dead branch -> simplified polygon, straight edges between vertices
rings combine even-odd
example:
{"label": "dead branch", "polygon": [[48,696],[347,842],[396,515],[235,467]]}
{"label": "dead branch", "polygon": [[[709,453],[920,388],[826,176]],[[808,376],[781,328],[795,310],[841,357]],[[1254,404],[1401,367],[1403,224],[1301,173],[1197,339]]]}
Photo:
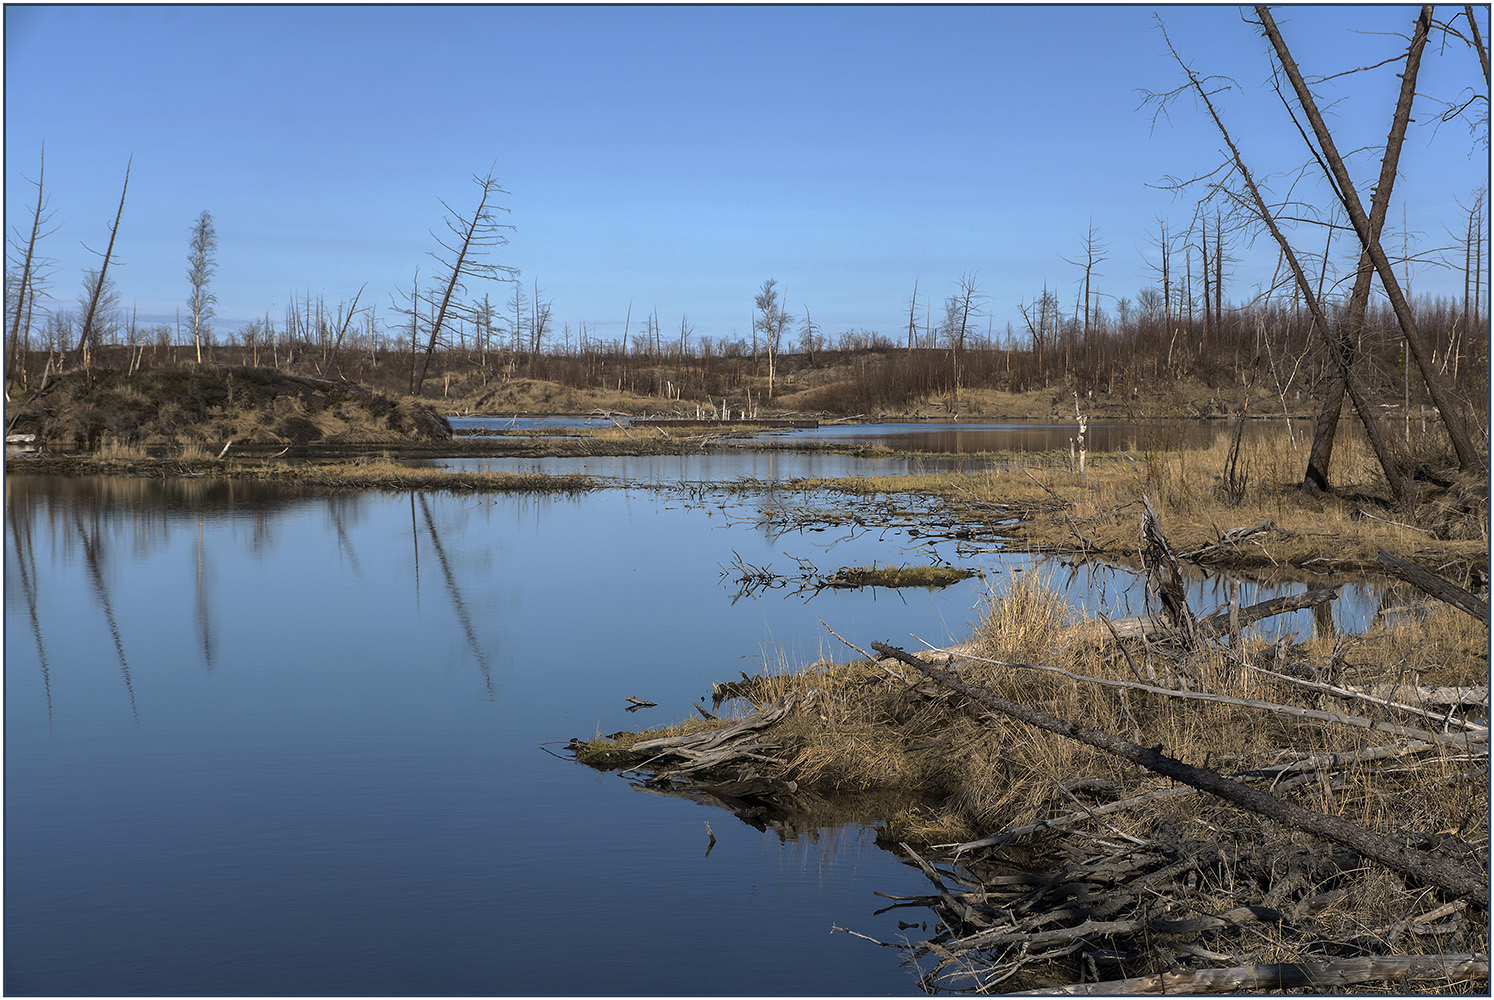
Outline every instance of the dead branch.
{"label": "dead branch", "polygon": [[1489,731],[1488,727],[1458,719],[1452,719],[1450,713],[1435,713],[1423,708],[1398,702],[1353,689],[1316,681],[1310,681],[1246,663],[1248,668],[1295,687],[1326,693],[1344,699],[1378,705],[1409,713],[1440,722],[1446,721],[1470,731],[1475,738],[1487,738]]}
{"label": "dead branch", "polygon": [[[1461,746],[1467,739],[1487,739],[1488,732],[1448,735],[1360,716],[1200,691],[1178,690],[1137,682],[1090,676],[1047,665],[997,660],[967,654],[966,659],[997,665],[1057,674],[1076,681],[1108,687],[1139,691],[1163,697],[1238,706],[1298,718],[1306,718],[1384,733],[1400,737]],[[873,649],[882,649],[878,644],[873,643]]]}
{"label": "dead branch", "polygon": [[[1238,627],[1242,628],[1280,614],[1311,608],[1336,598],[1340,584],[1332,587],[1312,590],[1299,594],[1279,597],[1238,609]],[[1156,615],[1145,615],[1112,620],[1109,624],[1119,638],[1134,638],[1143,635],[1150,637],[1171,631],[1166,619]],[[1212,614],[1196,621],[1197,633],[1205,639],[1226,635],[1230,629],[1230,612],[1226,610]]]}
{"label": "dead branch", "polygon": [[1431,595],[1464,611],[1483,623],[1486,627],[1490,625],[1490,605],[1462,588],[1413,563],[1401,559],[1381,549],[1378,555],[1378,561],[1397,577]]}
{"label": "dead branch", "polygon": [[1077,995],[1238,993],[1243,991],[1278,990],[1351,985],[1373,981],[1450,980],[1489,977],[1489,956],[1482,954],[1371,956],[1306,963],[1257,964],[1220,969],[1187,970],[1128,979],[1022,991],[1013,995]]}
{"label": "dead branch", "polygon": [[939,683],[987,707],[1038,728],[1090,745],[1170,778],[1198,788],[1242,808],[1346,846],[1420,882],[1436,885],[1456,898],[1467,898],[1487,907],[1489,902],[1489,877],[1330,815],[1314,812],[1228,779],[1216,772],[1184,763],[1164,754],[1160,745],[1148,749],[1105,732],[1068,722],[1005,699],[960,680],[950,671],[932,666],[898,648],[874,641],[871,648],[921,671]]}

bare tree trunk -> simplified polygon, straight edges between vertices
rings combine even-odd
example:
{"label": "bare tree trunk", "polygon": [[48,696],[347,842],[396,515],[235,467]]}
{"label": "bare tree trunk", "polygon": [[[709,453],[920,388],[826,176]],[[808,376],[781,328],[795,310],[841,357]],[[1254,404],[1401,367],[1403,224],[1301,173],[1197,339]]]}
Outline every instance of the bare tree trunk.
{"label": "bare tree trunk", "polygon": [[[438,309],[431,325],[430,335],[412,387],[412,395],[419,395],[432,356],[457,290],[462,287],[462,278],[468,276],[497,277],[500,273],[514,275],[514,269],[493,264],[477,263],[474,257],[487,249],[508,242],[498,231],[501,227],[492,218],[489,202],[495,194],[504,192],[490,172],[484,177],[472,177],[483,191],[478,207],[469,219],[463,219],[453,211],[456,221],[447,220],[447,227],[462,240],[459,247],[441,246],[456,256],[450,262],[450,274],[446,282]],[[418,306],[412,303],[412,311]]]}
{"label": "bare tree trunk", "polygon": [[106,286],[108,265],[111,259],[113,247],[122,215],[132,160],[132,156],[127,163],[126,173],[116,217],[110,231],[110,236],[98,277],[91,294],[89,305],[83,320],[78,349],[79,356],[84,356],[91,335],[100,297]]}
{"label": "bare tree trunk", "polygon": [[[1378,240],[1381,234],[1398,168],[1398,163],[1415,91],[1416,64],[1427,37],[1430,18],[1419,18],[1408,54],[1407,72],[1401,75],[1402,85],[1372,201],[1369,222],[1371,238]],[[1305,487],[1327,491],[1331,489],[1329,472],[1336,431],[1345,391],[1343,377],[1336,373],[1329,381],[1324,407],[1319,415],[1303,483]],[[1350,300],[1347,321],[1339,330],[1339,348],[1349,365],[1353,364],[1355,345],[1364,325],[1374,265],[1367,252],[1362,249]]]}
{"label": "bare tree trunk", "polygon": [[915,316],[917,295],[918,279],[915,277],[915,284],[912,297],[910,300],[910,307],[908,331],[908,347],[910,354],[914,346]]}
{"label": "bare tree trunk", "polygon": [[30,301],[35,295],[33,288],[34,279],[35,249],[41,235],[41,230],[44,220],[44,145],[36,184],[38,195],[30,232],[26,246],[16,302],[16,311],[8,340],[5,362],[5,375],[7,390],[21,347],[21,332],[24,321],[29,332]]}
{"label": "bare tree trunk", "polygon": [[[1431,357],[1418,330],[1409,306],[1380,243],[1371,231],[1368,217],[1313,98],[1267,6],[1258,4],[1255,9],[1317,137],[1342,203],[1348,212],[1362,246],[1371,258],[1400,324],[1403,336],[1421,371],[1429,393],[1438,409],[1462,470],[1471,471],[1481,467],[1482,462],[1472,443],[1457,399],[1447,392],[1433,366]],[[1419,67],[1421,47],[1413,44],[1408,54],[1404,77],[1413,81]],[[1419,14],[1417,34],[1425,34],[1431,22],[1432,6],[1424,6]]]}
{"label": "bare tree trunk", "polygon": [[1277,243],[1293,273],[1297,286],[1308,309],[1314,326],[1329,347],[1329,352],[1337,365],[1393,493],[1399,502],[1408,496],[1408,486],[1381,435],[1371,404],[1363,395],[1346,357],[1332,337],[1327,319],[1294,251],[1279,229],[1240,153],[1199,81],[1174,50],[1173,54],[1187,75],[1196,94],[1200,97],[1225,141],[1254,203],[1255,210]]}
{"label": "bare tree trunk", "polygon": [[1472,5],[1464,5],[1464,11],[1470,27],[1473,46],[1477,53],[1485,80],[1486,86],[1490,85],[1491,78],[1489,54],[1483,43]]}

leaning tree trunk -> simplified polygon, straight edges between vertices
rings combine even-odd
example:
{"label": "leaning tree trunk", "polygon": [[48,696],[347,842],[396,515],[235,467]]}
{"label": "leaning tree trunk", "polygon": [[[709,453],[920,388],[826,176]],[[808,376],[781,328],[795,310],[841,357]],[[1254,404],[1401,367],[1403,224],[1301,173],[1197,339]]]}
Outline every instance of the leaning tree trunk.
{"label": "leaning tree trunk", "polygon": [[[1398,162],[1413,101],[1420,60],[1430,27],[1431,7],[1424,7],[1418,18],[1401,79],[1401,87],[1377,183],[1373,193],[1369,221],[1370,238],[1379,240],[1398,167]],[[1324,406],[1319,415],[1304,477],[1303,486],[1330,491],[1329,471],[1336,433],[1345,393],[1345,382],[1342,375],[1336,372],[1329,380]],[[1368,253],[1362,250],[1350,300],[1347,321],[1339,330],[1339,350],[1348,365],[1353,365],[1355,336],[1363,328],[1374,267]]]}
{"label": "leaning tree trunk", "polygon": [[[1401,327],[1403,337],[1418,366],[1429,393],[1440,414],[1462,470],[1471,471],[1481,467],[1482,463],[1469,434],[1457,400],[1446,390],[1417,327],[1409,305],[1379,241],[1374,235],[1360,199],[1313,98],[1267,6],[1258,4],[1255,9],[1317,137],[1331,178],[1336,184],[1339,197],[1349,215],[1364,251],[1370,256]],[[1430,20],[1431,7],[1424,7],[1420,17]]]}
{"label": "leaning tree trunk", "polygon": [[110,231],[110,236],[96,283],[91,291],[90,300],[84,318],[77,351],[79,357],[85,357],[95,321],[99,301],[106,286],[107,278],[107,270],[112,257],[112,252],[121,218],[127,190],[132,157],[127,162],[127,168],[116,217]]}
{"label": "leaning tree trunk", "polygon": [[1364,425],[1371,444],[1397,501],[1404,501],[1409,495],[1409,485],[1402,476],[1380,432],[1371,403],[1364,395],[1349,363],[1331,334],[1328,321],[1295,252],[1280,230],[1240,153],[1204,89],[1196,77],[1174,50],[1173,54],[1186,73],[1195,93],[1200,97],[1229,149],[1234,163],[1251,196],[1254,209],[1277,243],[1292,272],[1302,298],[1309,310],[1313,327],[1323,339],[1344,380],[1348,392]]}

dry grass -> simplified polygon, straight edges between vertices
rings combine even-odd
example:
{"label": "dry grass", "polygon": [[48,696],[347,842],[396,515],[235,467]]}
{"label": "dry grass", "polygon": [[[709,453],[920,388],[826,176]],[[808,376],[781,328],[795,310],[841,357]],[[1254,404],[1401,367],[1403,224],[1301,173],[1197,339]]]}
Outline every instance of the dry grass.
{"label": "dry grass", "polygon": [[[1168,787],[1152,774],[1085,745],[978,710],[911,670],[859,661],[837,666],[822,661],[802,671],[764,675],[746,688],[754,705],[770,704],[791,689],[819,691],[813,705],[792,713],[771,731],[785,751],[773,771],[821,794],[874,790],[906,792],[905,806],[889,823],[889,836],[925,844],[954,843],[1077,809],[1074,782],[1113,789],[1116,798]],[[1291,757],[1358,750],[1390,742],[1384,734],[1278,715],[1242,705],[1185,701],[1136,690],[1117,690],[1054,674],[967,659],[957,667],[964,680],[1037,710],[1152,746],[1186,762],[1230,772],[1278,764]],[[992,599],[973,649],[978,656],[1061,668],[1079,676],[1168,686],[1187,674],[1186,687],[1240,699],[1319,706],[1321,699],[1241,666],[1241,662],[1278,667],[1273,646],[1247,641],[1238,653],[1216,646],[1197,653],[1185,665],[1155,650],[1133,649],[1129,661],[1101,626],[1076,616],[1053,587],[1031,575],[1015,578]],[[1308,783],[1288,795],[1304,807],[1341,816],[1381,833],[1411,829],[1429,832],[1460,827],[1472,812],[1487,823],[1487,799],[1456,751],[1424,758],[1403,772],[1382,764],[1347,770],[1332,783]],[[1406,678],[1453,684],[1480,684],[1487,675],[1487,633],[1466,616],[1449,608],[1397,629],[1381,629],[1341,650],[1347,672],[1372,681],[1401,660]],[[1184,823],[1238,826],[1230,810],[1202,795],[1175,800],[1167,807],[1119,814],[1109,822],[1124,832],[1142,835],[1163,812]],[[1323,664],[1317,644],[1293,647],[1292,661]],[[1363,706],[1336,709],[1361,715]]]}
{"label": "dry grass", "polygon": [[111,462],[140,461],[148,458],[146,450],[142,445],[134,442],[122,442],[112,438],[107,438],[100,443],[94,454],[94,458],[100,461]]}

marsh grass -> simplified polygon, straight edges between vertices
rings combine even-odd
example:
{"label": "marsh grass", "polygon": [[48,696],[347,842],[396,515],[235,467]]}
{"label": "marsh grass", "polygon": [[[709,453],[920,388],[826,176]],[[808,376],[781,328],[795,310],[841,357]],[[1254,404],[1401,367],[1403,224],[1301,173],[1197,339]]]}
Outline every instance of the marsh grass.
{"label": "marsh grass", "polygon": [[147,451],[143,445],[133,442],[123,442],[111,437],[106,437],[99,445],[92,456],[99,461],[114,463],[125,462],[142,461],[148,458]]}
{"label": "marsh grass", "polygon": [[[1273,907],[1288,917],[1211,943],[1238,964],[1322,960],[1326,941],[1377,955],[1429,950],[1488,951],[1488,920],[1475,911],[1443,925],[1454,938],[1408,939],[1409,920],[1440,905],[1444,899],[1348,852],[1200,793],[1151,800],[1143,806],[1096,817],[1091,804],[1180,790],[1178,785],[1096,749],[982,709],[909,668],[861,660],[839,665],[823,660],[797,671],[780,670],[734,684],[738,716],[794,692],[816,691],[815,699],[764,733],[779,747],[777,760],[753,765],[798,783],[802,796],[796,808],[823,818],[825,802],[858,802],[861,820],[882,819],[881,842],[938,851],[1011,828],[1060,818],[1073,825],[963,857],[978,900],[983,877],[1015,871],[1058,872],[1104,845],[1186,844],[1204,859],[1184,880],[1147,888],[1142,912],[1180,916],[1224,913],[1245,904]],[[1121,653],[1106,628],[1069,608],[1051,581],[1026,573],[993,594],[977,636],[954,665],[962,679],[1025,706],[1148,746],[1160,745],[1170,757],[1227,774],[1396,743],[1384,734],[1271,713],[1246,705],[1179,700],[1148,691],[1100,687],[1082,678],[1131,681],[1141,672],[1156,686],[1174,685],[1243,699],[1374,714],[1363,705],[1339,705],[1246,668],[1246,663],[1281,668],[1277,645],[1260,641],[1206,647],[1182,661],[1156,645]],[[1456,834],[1463,849],[1487,854],[1489,820],[1487,755],[1449,744],[1433,751],[1270,782],[1271,794],[1384,835],[1420,844],[1432,835]],[[1487,629],[1450,607],[1379,628],[1361,640],[1316,640],[1287,648],[1290,664],[1308,672],[1337,661],[1347,683],[1371,684],[1396,670],[1410,681],[1473,685],[1488,680]],[[1166,947],[1143,946],[1130,952],[1126,975],[1174,969],[1177,957]],[[1077,971],[1061,963],[1032,969],[1026,988],[1072,982]],[[593,764],[637,739],[597,740]],[[1078,677],[1022,668],[1021,662],[1060,668]],[[807,829],[812,819],[778,821],[782,830]],[[697,732],[714,724],[697,718],[682,727]],[[638,766],[623,755],[610,757],[614,766]],[[988,926],[981,922],[961,928],[954,937]]]}
{"label": "marsh grass", "polygon": [[[754,677],[742,711],[771,703],[791,690],[819,692],[811,707],[793,712],[771,731],[782,757],[768,768],[823,796],[842,791],[905,792],[905,806],[888,818],[886,836],[926,845],[956,843],[1083,808],[1076,787],[1110,787],[1118,799],[1170,787],[1165,780],[1098,750],[979,709],[910,669],[860,661],[836,665],[823,660],[802,670]],[[1004,663],[956,659],[959,676],[1011,701],[1149,746],[1160,745],[1174,758],[1227,773],[1268,766],[1301,756],[1359,750],[1389,742],[1385,735],[1269,713],[1250,706],[1184,701],[1137,690],[1120,690],[1012,665],[1032,662],[1082,676],[1134,682],[1139,671],[1155,686],[1177,684],[1235,698],[1334,708],[1314,696],[1242,667],[1240,661],[1279,666],[1275,644],[1246,639],[1237,650],[1208,646],[1185,663],[1134,647],[1129,662],[1102,626],[1071,611],[1049,581],[1027,574],[992,595],[984,621],[968,651]],[[1401,770],[1383,765],[1348,768],[1329,783],[1308,782],[1285,794],[1307,808],[1338,815],[1381,833],[1459,829],[1472,813],[1487,825],[1487,799],[1468,762],[1451,750],[1418,758]],[[1407,679],[1476,685],[1486,678],[1487,654],[1469,617],[1449,608],[1342,649],[1346,672],[1368,684],[1404,657]],[[1127,835],[1144,836],[1163,815],[1186,825],[1249,832],[1256,825],[1207,795],[1192,795],[1149,809],[1118,813],[1105,824]],[[1322,641],[1291,647],[1291,663],[1321,663]],[[1336,706],[1356,715],[1364,706]]]}

